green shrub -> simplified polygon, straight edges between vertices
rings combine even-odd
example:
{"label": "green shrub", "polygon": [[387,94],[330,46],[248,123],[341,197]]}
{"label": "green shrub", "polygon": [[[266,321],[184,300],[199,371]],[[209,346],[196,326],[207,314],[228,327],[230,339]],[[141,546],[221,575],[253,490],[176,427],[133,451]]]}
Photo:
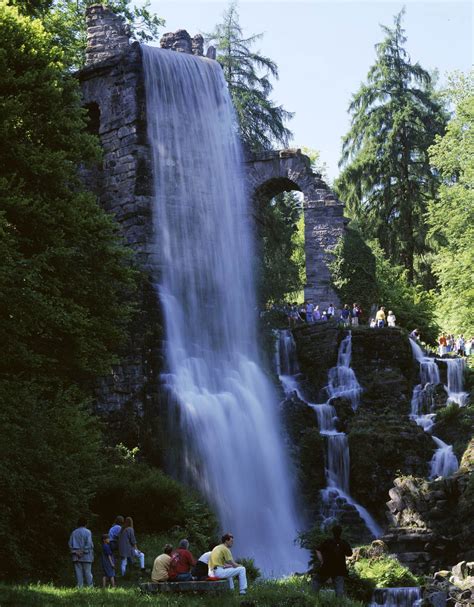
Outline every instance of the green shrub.
{"label": "green shrub", "polygon": [[261,577],[261,570],[257,567],[253,558],[243,557],[238,557],[237,562],[245,567],[246,569],[247,578],[249,582],[254,582]]}
{"label": "green shrub", "polygon": [[67,540],[72,529],[76,526],[77,518],[88,510],[88,504],[98,473],[98,463],[100,456],[100,437],[95,419],[89,413],[78,390],[34,382],[0,381],[0,489],[2,496],[2,506],[0,510],[0,578],[12,580],[34,575],[34,579],[54,579],[58,570],[58,560],[68,557]]}
{"label": "green shrub", "polygon": [[418,586],[418,579],[404,566],[395,558],[387,555],[382,555],[378,557],[367,559],[363,558],[356,561],[353,566],[355,573],[362,579],[373,581],[376,587],[386,588],[391,587]]}
{"label": "green shrub", "polygon": [[129,458],[109,467],[101,477],[91,504],[91,509],[98,517],[98,522],[106,530],[117,514],[133,517],[137,532],[162,533],[176,527],[188,535],[190,540],[197,544],[207,544],[214,533],[216,521],[209,508],[188,489],[176,481],[165,475],[162,471],[143,462],[138,462]]}

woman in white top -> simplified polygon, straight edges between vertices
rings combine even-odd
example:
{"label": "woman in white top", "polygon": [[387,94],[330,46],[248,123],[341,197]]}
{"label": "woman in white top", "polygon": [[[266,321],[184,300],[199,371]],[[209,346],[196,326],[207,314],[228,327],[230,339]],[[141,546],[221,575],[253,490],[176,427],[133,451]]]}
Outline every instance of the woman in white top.
{"label": "woman in white top", "polygon": [[393,312],[389,310],[387,318],[387,322],[389,327],[395,327],[396,319],[396,318]]}

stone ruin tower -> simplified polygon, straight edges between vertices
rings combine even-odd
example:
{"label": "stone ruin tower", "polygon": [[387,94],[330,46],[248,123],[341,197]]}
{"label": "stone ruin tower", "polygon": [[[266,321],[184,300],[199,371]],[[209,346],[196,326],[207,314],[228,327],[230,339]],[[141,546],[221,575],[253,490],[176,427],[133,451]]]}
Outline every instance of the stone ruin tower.
{"label": "stone ruin tower", "polygon": [[[103,208],[114,215],[121,228],[126,241],[134,251],[138,262],[148,277],[142,292],[141,313],[129,350],[111,376],[103,380],[97,395],[97,411],[106,415],[117,440],[128,440],[135,444],[147,443],[157,431],[155,427],[161,414],[159,410],[158,377],[162,363],[161,347],[162,339],[159,307],[151,280],[154,261],[152,232],[153,188],[151,169],[151,154],[147,139],[144,85],[140,45],[136,42],[130,43],[130,31],[121,18],[102,5],[93,5],[86,10],[87,36],[86,65],[78,74],[84,105],[89,115],[89,129],[99,137],[103,152],[102,165],[84,172],[84,178],[89,188],[96,193]],[[246,171],[248,192],[255,205],[267,203],[274,196],[284,191],[297,190],[304,194],[305,244],[307,275],[305,296],[324,306],[331,302],[337,303],[337,298],[331,286],[328,264],[330,252],[344,231],[343,205],[328,188],[319,175],[312,172],[309,159],[298,150],[281,150],[246,156]],[[161,39],[161,48],[203,56],[203,38],[199,35],[192,37],[183,29],[173,33],[164,34]],[[209,47],[206,57],[215,60],[215,49]]]}

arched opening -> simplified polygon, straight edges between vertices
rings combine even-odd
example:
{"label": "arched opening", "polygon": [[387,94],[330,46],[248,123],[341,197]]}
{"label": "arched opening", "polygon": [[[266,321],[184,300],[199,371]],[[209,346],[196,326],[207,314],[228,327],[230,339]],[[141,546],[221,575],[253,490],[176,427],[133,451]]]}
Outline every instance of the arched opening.
{"label": "arched opening", "polygon": [[268,179],[255,190],[253,198],[254,219],[256,228],[258,261],[257,267],[259,303],[262,308],[286,301],[302,301],[304,297],[304,289],[306,281],[305,239],[303,206],[304,196],[296,182],[286,177]]}

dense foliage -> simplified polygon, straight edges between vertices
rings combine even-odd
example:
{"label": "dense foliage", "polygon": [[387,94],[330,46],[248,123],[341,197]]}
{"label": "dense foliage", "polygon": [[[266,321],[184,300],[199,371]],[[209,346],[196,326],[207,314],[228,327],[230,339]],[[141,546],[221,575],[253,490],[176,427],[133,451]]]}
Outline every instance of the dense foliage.
{"label": "dense foliage", "polygon": [[416,328],[420,329],[422,341],[434,344],[439,330],[434,320],[435,310],[435,299],[433,294],[425,290],[420,286],[410,284],[408,277],[408,270],[389,261],[376,241],[366,243],[356,225],[349,227],[344,236],[339,242],[334,251],[334,259],[331,266],[333,285],[342,302],[350,305],[355,302],[361,304],[366,316],[379,305],[384,305],[387,311],[392,310],[396,317],[398,325],[410,331]]}
{"label": "dense foliage", "polygon": [[437,197],[431,200],[428,209],[428,222],[431,234],[438,242],[433,261],[433,269],[439,284],[439,293],[437,309],[439,323],[450,332],[463,333],[468,337],[474,335],[474,285],[472,279],[474,263],[474,71],[467,75],[455,75],[451,80],[447,93],[447,98],[454,106],[454,114],[447,127],[446,134],[436,139],[436,143],[430,149],[431,161],[443,180]]}
{"label": "dense foliage", "polygon": [[373,305],[379,301],[379,291],[376,279],[376,259],[371,249],[366,243],[358,230],[348,227],[334,250],[334,257],[330,267],[333,284],[341,302],[350,304],[357,303],[363,308],[365,320]]}
{"label": "dense foliage", "polygon": [[0,399],[2,403],[0,431],[2,512],[0,516],[0,533],[4,539],[0,548],[1,576],[36,570],[38,575],[54,571],[58,544],[63,546],[66,533],[79,513],[86,509],[97,469],[100,440],[97,424],[88,413],[83,382],[109,370],[116,350],[123,341],[131,311],[130,297],[135,287],[135,273],[131,268],[129,255],[120,243],[113,221],[98,206],[93,196],[82,190],[76,167],[81,162],[95,162],[98,156],[96,141],[86,133],[84,116],[80,107],[77,82],[65,72],[61,53],[38,20],[18,15],[17,9],[0,2],[0,34],[3,42],[0,57],[0,105],[1,109],[0,190],[0,338],[4,347],[0,365]]}
{"label": "dense foliage", "polygon": [[[85,63],[86,29],[85,14],[87,7],[99,3],[95,0],[13,0],[9,3],[17,5],[19,10],[24,14],[40,18],[46,30],[53,35],[53,40],[64,51],[64,63],[70,67],[79,68]],[[146,42],[156,38],[160,27],[164,25],[164,20],[160,18],[150,10],[150,1],[140,2],[139,6],[132,4],[130,0],[108,0],[101,3],[123,18],[129,29],[131,36],[141,41]]]}
{"label": "dense foliage", "polygon": [[402,26],[403,11],[396,16],[393,28],[383,27],[386,37],[376,48],[377,58],[368,73],[367,80],[354,95],[349,110],[351,117],[351,128],[344,138],[341,164],[343,170],[336,184],[339,195],[347,204],[352,216],[358,219],[365,238],[377,239],[391,263],[405,267],[409,282],[431,287],[433,283],[430,277],[427,231],[424,215],[429,200],[436,196],[439,179],[429,162],[428,150],[437,135],[443,133],[446,119],[442,106],[433,88],[431,75],[417,63],[413,64],[404,47],[406,40]]}
{"label": "dense foliage", "polygon": [[240,25],[236,2],[232,2],[224,13],[222,23],[217,25],[212,33],[207,34],[208,41],[217,47],[217,58],[223,69],[236,112],[242,140],[247,147],[253,151],[269,149],[275,144],[286,145],[291,134],[284,123],[293,115],[285,110],[281,106],[276,106],[269,97],[272,91],[271,77],[278,78],[278,69],[274,61],[252,50],[253,45],[263,36],[260,34],[244,37],[242,29]]}
{"label": "dense foliage", "polygon": [[304,227],[302,221],[302,207],[301,200],[292,192],[286,192],[277,196],[270,201],[263,201],[257,212],[257,222],[261,246],[260,265],[259,298],[262,304],[283,301],[287,295],[301,290],[304,283],[304,235],[300,230]]}

